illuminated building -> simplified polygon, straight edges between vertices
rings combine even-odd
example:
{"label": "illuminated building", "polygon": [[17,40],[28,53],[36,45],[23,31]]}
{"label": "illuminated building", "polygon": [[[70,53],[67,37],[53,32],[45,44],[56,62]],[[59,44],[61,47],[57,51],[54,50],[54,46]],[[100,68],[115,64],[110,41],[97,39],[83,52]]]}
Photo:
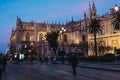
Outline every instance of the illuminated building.
{"label": "illuminated building", "polygon": [[[57,24],[55,23],[51,24],[46,22],[42,23],[38,23],[33,21],[29,22],[23,22],[18,16],[16,21],[16,25],[15,29],[12,29],[12,31],[10,39],[10,46],[11,54],[13,51],[13,53],[17,52],[22,53],[28,53],[30,48],[30,50],[34,50],[34,52],[36,55],[37,56],[49,56],[53,55],[50,53],[52,53],[48,45],[47,41],[43,39],[47,32],[59,30],[63,27],[67,30],[65,32],[62,36],[62,40],[65,35],[66,37],[66,39],[62,45],[62,41],[59,36],[59,38],[58,43],[59,41],[59,45],[58,50],[62,50],[63,44],[66,52],[67,53],[71,52],[72,48],[70,45],[75,44],[79,45],[79,52],[85,53],[84,54],[85,56],[90,55],[94,55],[94,51],[92,50],[93,46],[93,37],[92,35],[88,33],[88,26],[90,19],[95,18],[99,18],[101,21],[102,19],[101,24],[103,28],[102,33],[102,34],[97,36],[97,41],[99,45],[98,46],[100,45],[109,46],[113,48],[107,52],[114,53],[114,48],[120,48],[120,35],[119,31],[115,31],[112,24],[111,23],[111,18],[115,12],[114,8],[110,9],[110,13],[107,13],[101,16],[97,16],[97,12],[96,7],[93,1],[92,6],[89,2],[88,14],[84,13],[84,19],[78,21],[74,21],[72,17],[72,20],[64,25],[65,24]],[[30,44],[33,43],[32,45]]]}

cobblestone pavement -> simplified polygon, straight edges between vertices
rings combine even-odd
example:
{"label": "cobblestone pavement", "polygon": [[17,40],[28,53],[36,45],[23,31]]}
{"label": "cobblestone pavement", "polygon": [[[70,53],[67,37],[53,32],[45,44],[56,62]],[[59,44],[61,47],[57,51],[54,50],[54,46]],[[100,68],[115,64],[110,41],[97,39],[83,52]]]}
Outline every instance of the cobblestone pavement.
{"label": "cobblestone pavement", "polygon": [[41,64],[37,62],[35,63],[23,63],[25,62],[17,64],[9,63],[7,65],[6,72],[3,73],[2,80],[120,80],[120,73],[118,72],[106,71],[93,69],[85,68],[77,67],[77,75],[73,75],[72,72],[71,66],[67,65],[57,64],[50,64],[46,65],[46,64],[41,65]]}

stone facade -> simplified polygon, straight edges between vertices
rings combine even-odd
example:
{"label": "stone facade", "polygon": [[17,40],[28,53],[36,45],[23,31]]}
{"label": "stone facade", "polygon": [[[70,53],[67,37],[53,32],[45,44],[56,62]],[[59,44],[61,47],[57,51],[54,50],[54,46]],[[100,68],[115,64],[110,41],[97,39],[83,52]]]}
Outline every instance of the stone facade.
{"label": "stone facade", "polygon": [[[31,42],[32,44],[32,46],[35,50],[37,56],[51,56],[52,51],[50,49],[46,40],[43,40],[43,39],[47,32],[49,32],[58,30],[60,31],[63,26],[66,30],[66,32],[62,35],[59,36],[59,44],[58,51],[63,49],[63,45],[67,54],[68,53],[71,52],[74,48],[74,47],[70,45],[74,44],[75,46],[75,44],[79,45],[79,52],[84,53],[84,55],[88,56],[89,55],[94,55],[93,46],[93,37],[92,35],[88,33],[88,25],[91,18],[99,18],[101,21],[102,19],[101,24],[103,28],[102,33],[103,34],[97,35],[97,41],[99,45],[97,46],[101,45],[113,47],[112,48],[110,51],[107,52],[114,53],[114,49],[113,48],[120,48],[120,33],[115,31],[113,28],[113,26],[111,23],[111,18],[115,12],[114,8],[110,9],[110,13],[105,14],[101,16],[97,16],[97,12],[96,7],[94,3],[94,1],[91,7],[91,5],[89,2],[88,14],[84,13],[84,19],[78,21],[74,21],[72,17],[72,20],[64,25],[65,24],[55,24],[57,23],[51,24],[46,22],[42,23],[32,22],[34,21],[28,22],[23,22],[18,16],[16,21],[16,25],[15,29],[12,29],[12,31],[10,39],[10,46],[11,52],[17,52],[22,53],[26,52],[22,49],[24,48],[25,49],[27,44],[27,46],[31,46]],[[66,35],[67,40],[62,43],[64,34],[65,35]]]}

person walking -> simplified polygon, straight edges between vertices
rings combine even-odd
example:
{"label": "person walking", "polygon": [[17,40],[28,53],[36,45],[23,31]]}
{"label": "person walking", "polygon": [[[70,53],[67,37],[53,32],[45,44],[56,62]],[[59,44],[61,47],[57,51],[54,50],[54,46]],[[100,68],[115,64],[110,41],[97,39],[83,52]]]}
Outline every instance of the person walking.
{"label": "person walking", "polygon": [[73,71],[73,74],[76,75],[77,73],[76,72],[76,68],[78,64],[78,61],[76,53],[72,53],[71,58],[71,63]]}
{"label": "person walking", "polygon": [[45,60],[46,64],[48,64],[48,57],[46,55]]}
{"label": "person walking", "polygon": [[0,80],[2,79],[3,68],[2,63],[2,54],[0,54]]}
{"label": "person walking", "polygon": [[7,70],[6,69],[7,60],[6,56],[2,56],[1,60],[2,58],[2,63],[3,71]]}

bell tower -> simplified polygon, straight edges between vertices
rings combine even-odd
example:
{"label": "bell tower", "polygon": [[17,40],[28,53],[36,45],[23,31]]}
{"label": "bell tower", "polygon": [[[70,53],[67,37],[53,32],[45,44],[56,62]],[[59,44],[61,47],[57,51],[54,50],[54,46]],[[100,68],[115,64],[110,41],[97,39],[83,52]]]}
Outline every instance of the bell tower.
{"label": "bell tower", "polygon": [[92,18],[96,18],[97,17],[96,13],[97,14],[96,10],[96,6],[95,5],[94,0],[93,0],[92,9]]}

